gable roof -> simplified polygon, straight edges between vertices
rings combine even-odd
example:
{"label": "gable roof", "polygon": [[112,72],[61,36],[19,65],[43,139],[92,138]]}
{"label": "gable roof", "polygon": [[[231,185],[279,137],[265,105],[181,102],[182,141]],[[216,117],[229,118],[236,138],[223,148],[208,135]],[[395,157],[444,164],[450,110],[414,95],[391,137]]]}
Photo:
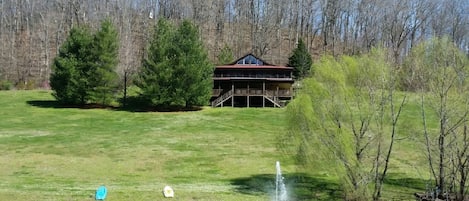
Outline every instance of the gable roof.
{"label": "gable roof", "polygon": [[250,53],[249,53],[229,64],[216,66],[216,69],[274,69],[293,70],[293,68],[291,67],[282,66],[278,66],[270,64],[259,58]]}
{"label": "gable roof", "polygon": [[251,53],[248,53],[235,61],[227,65],[237,65],[235,64],[244,65],[252,65],[269,66],[275,66],[271,64],[270,64],[259,58],[255,56]]}

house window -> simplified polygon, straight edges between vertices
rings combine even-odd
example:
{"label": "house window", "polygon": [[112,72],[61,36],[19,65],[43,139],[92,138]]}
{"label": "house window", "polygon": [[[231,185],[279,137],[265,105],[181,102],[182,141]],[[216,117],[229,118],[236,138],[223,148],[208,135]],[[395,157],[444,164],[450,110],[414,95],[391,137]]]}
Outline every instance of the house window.
{"label": "house window", "polygon": [[249,55],[245,57],[244,58],[239,60],[237,63],[238,64],[255,65],[263,65],[263,62],[261,60],[257,59],[253,56],[251,55]]}

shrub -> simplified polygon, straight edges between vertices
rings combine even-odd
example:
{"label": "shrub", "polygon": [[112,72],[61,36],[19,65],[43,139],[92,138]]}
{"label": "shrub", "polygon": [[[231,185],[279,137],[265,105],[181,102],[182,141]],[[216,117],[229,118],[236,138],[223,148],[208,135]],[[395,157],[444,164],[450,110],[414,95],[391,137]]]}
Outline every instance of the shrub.
{"label": "shrub", "polygon": [[37,88],[36,82],[34,80],[30,80],[26,82],[20,82],[16,85],[16,89],[25,90],[32,90]]}
{"label": "shrub", "polygon": [[10,81],[6,80],[0,80],[0,90],[11,90],[13,85]]}

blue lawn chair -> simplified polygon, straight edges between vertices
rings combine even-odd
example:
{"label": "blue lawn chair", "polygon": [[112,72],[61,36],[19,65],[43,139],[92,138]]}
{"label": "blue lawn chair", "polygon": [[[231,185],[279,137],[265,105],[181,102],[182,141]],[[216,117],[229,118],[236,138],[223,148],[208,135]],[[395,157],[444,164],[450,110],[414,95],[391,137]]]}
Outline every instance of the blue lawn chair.
{"label": "blue lawn chair", "polygon": [[100,186],[97,190],[95,196],[95,200],[105,200],[105,199],[107,195],[107,190],[105,186]]}

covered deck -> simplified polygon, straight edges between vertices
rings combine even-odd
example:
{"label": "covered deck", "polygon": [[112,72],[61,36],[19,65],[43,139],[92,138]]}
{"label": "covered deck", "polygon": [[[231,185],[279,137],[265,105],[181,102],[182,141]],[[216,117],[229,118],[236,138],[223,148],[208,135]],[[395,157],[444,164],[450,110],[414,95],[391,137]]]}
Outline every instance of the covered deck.
{"label": "covered deck", "polygon": [[238,107],[282,107],[286,105],[287,101],[291,100],[293,96],[292,91],[292,86],[293,82],[292,73],[293,68],[289,67],[271,65],[249,54],[228,65],[217,66],[214,72],[213,77],[214,84],[211,102],[212,107],[221,107],[225,106]]}
{"label": "covered deck", "polygon": [[216,97],[212,102],[212,107],[218,107],[229,106],[234,107],[238,106],[249,107],[281,107],[285,106],[286,102],[292,98],[292,89],[282,89],[278,87],[275,89],[265,89],[265,83],[263,84],[263,88],[250,87],[244,88],[236,88],[233,82],[231,90],[221,89],[213,89],[213,93],[212,97]]}

